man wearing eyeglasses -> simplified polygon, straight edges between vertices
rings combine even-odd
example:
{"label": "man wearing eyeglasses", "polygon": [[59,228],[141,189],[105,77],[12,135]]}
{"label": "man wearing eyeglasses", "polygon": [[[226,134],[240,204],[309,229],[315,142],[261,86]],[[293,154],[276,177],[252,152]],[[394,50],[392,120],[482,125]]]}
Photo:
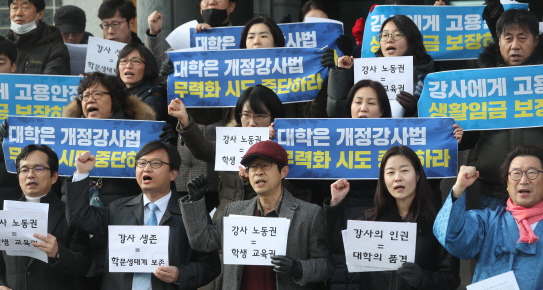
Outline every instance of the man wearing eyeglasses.
{"label": "man wearing eyeglasses", "polygon": [[[263,141],[255,144],[247,151],[241,162],[247,169],[251,185],[257,194],[253,199],[229,203],[225,208],[222,217],[226,217],[231,214],[238,215],[269,217],[284,217],[290,219],[290,227],[288,236],[286,256],[271,256],[273,266],[261,266],[223,265],[222,289],[318,289],[316,284],[329,278],[333,272],[333,264],[324,240],[324,215],[322,207],[295,198],[287,190],[282,187],[282,181],[288,174],[288,157],[284,147],[272,141]],[[201,175],[187,185],[188,195],[180,200],[181,211],[189,237],[190,244],[195,250],[204,251],[215,251],[222,248],[223,236],[223,222],[221,218],[211,223],[206,213],[204,195],[209,182],[205,176]]]}
{"label": "man wearing eyeglasses", "polygon": [[[220,272],[220,262],[217,252],[207,254],[196,252],[190,247],[184,225],[177,202],[180,197],[176,192],[171,191],[170,184],[176,177],[181,161],[179,154],[174,146],[158,141],[153,141],[144,145],[138,152],[135,158],[136,169],[136,179],[143,192],[138,196],[118,199],[112,202],[106,207],[98,207],[90,206],[88,194],[89,174],[95,166],[96,158],[89,152],[84,152],[76,157],[76,171],[72,180],[67,180],[67,202],[68,222],[75,227],[82,229],[91,234],[107,234],[108,225],[161,225],[170,227],[169,242],[169,266],[159,266],[153,274],[147,273],[109,273],[107,262],[102,282],[102,289],[122,290],[195,289],[212,281]],[[110,254],[106,253],[106,261]]]}
{"label": "man wearing eyeglasses", "polygon": [[136,14],[136,9],[133,3],[128,0],[107,0],[101,4],[98,13],[98,17],[102,20],[100,26],[104,33],[104,39],[126,43],[142,43],[136,33],[132,31],[136,24],[135,20]]}
{"label": "man wearing eyeglasses", "polygon": [[537,146],[520,146],[512,150],[506,157],[500,168],[500,178],[503,184],[507,186],[509,197],[505,206],[499,206],[495,209],[486,208],[482,210],[475,209],[466,211],[466,197],[470,192],[463,194],[466,190],[480,175],[475,167],[467,166],[462,166],[455,184],[450,194],[438,215],[434,224],[434,233],[442,245],[453,255],[461,259],[476,259],[477,263],[473,279],[473,283],[510,271],[513,271],[520,289],[527,290],[539,290],[543,284],[543,240],[543,221],[543,150]]}
{"label": "man wearing eyeglasses", "polygon": [[53,184],[58,181],[58,157],[52,149],[45,145],[37,145],[31,144],[22,149],[16,160],[17,173],[21,189],[24,195],[18,201],[37,203],[49,203],[47,236],[36,234],[34,236],[38,242],[33,242],[32,245],[45,252],[48,258],[47,263],[28,257],[7,255],[5,250],[0,253],[0,290],[21,289],[76,289],[75,279],[85,276],[91,263],[89,236],[81,230],[68,226],[65,211],[65,205],[51,189]]}

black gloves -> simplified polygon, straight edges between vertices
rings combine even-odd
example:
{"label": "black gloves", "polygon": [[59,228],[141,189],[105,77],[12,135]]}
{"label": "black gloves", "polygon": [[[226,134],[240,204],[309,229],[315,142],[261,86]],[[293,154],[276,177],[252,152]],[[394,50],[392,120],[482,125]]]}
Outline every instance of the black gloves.
{"label": "black gloves", "polygon": [[4,138],[8,137],[8,128],[7,119],[5,119],[0,126],[0,141],[3,141]]}
{"label": "black gloves", "polygon": [[208,176],[202,174],[195,178],[187,184],[188,200],[189,201],[197,201],[203,198],[205,194],[206,193],[210,182]]}
{"label": "black gloves", "polygon": [[177,147],[177,136],[174,130],[170,124],[167,124],[163,126],[160,134],[159,135],[160,141],[171,144],[172,145],[175,147]]}
{"label": "black gloves", "polygon": [[322,58],[320,62],[323,67],[334,68],[336,67],[335,60],[335,53],[333,49],[329,48],[325,48],[325,52],[322,54],[321,58]]}
{"label": "black gloves", "polygon": [[485,3],[488,9],[491,14],[495,14],[495,12],[499,9],[500,5],[501,5],[500,0],[485,0]]}
{"label": "black gloves", "polygon": [[271,261],[274,266],[274,272],[288,275],[296,279],[302,278],[303,274],[303,269],[301,264],[298,260],[294,260],[286,256],[277,255],[275,256],[271,256],[272,261]]}
{"label": "black gloves", "polygon": [[344,55],[351,56],[354,47],[352,42],[348,37],[344,35],[340,35],[336,40],[336,44],[338,48]]}
{"label": "black gloves", "polygon": [[406,280],[411,286],[415,288],[419,288],[422,282],[422,275],[423,273],[421,268],[416,264],[408,262],[404,263],[403,263],[402,267],[397,270],[397,274]]}
{"label": "black gloves", "polygon": [[160,73],[163,77],[167,78],[168,76],[174,72],[173,66],[169,58],[170,57],[166,57],[161,66]]}
{"label": "black gloves", "polygon": [[404,91],[399,91],[401,92],[397,95],[396,99],[405,110],[404,117],[413,117],[417,111],[417,106],[418,98],[417,98],[410,94]]}

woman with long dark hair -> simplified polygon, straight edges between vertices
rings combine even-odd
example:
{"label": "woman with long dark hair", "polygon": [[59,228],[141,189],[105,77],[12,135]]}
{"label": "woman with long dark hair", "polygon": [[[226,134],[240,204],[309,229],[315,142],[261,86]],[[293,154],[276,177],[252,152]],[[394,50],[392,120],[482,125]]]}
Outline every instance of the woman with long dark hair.
{"label": "woman with long dark hair", "polygon": [[[434,195],[427,179],[421,163],[415,152],[407,146],[395,146],[386,151],[382,159],[374,202],[374,208],[362,212],[359,219],[370,221],[393,222],[417,222],[416,250],[414,263],[405,263],[396,271],[360,272],[360,284],[359,289],[383,290],[388,289],[431,289],[454,290],[460,285],[459,268],[459,260],[451,255],[442,247],[434,236],[432,230],[437,211]],[[350,190],[350,183],[345,179],[340,179],[331,185],[332,195],[331,199],[325,202],[325,209],[327,236],[332,253],[339,254],[344,254],[344,248],[341,230],[346,228],[346,224],[341,218],[343,203]]]}

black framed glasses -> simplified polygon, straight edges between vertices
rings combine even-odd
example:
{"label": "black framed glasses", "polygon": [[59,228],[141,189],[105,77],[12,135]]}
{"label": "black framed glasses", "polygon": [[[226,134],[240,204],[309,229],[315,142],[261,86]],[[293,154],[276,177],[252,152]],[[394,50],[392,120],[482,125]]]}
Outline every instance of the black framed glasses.
{"label": "black framed glasses", "polygon": [[29,174],[31,170],[37,175],[41,174],[46,170],[50,170],[50,168],[43,166],[36,166],[32,167],[22,167],[18,169],[18,171],[21,176],[25,176]]}
{"label": "black framed glasses", "polygon": [[404,33],[399,31],[397,31],[393,33],[386,33],[388,32],[382,33],[380,33],[379,36],[380,41],[385,42],[390,38],[388,37],[392,37],[393,40],[397,41],[401,39],[403,37]]}
{"label": "black framed glasses", "polygon": [[146,62],[142,59],[138,58],[133,58],[131,59],[122,59],[119,61],[119,65],[125,66],[129,64],[127,63],[131,63],[132,66],[138,66]]}
{"label": "black framed glasses", "polygon": [[108,92],[99,91],[95,91],[89,94],[82,94],[78,96],[78,99],[81,101],[85,101],[89,99],[89,97],[91,97],[95,100],[102,98],[103,94],[106,94],[110,95],[110,93]]}
{"label": "black framed glasses", "polygon": [[164,164],[170,165],[169,163],[161,161],[162,160],[156,160],[148,161],[143,159],[139,159],[138,161],[137,159],[136,165],[137,167],[144,168],[148,165],[146,164],[150,164],[151,168],[157,169],[159,168]]}
{"label": "black framed glasses", "polygon": [[99,25],[102,30],[106,30],[107,31],[110,27],[116,30],[120,27],[121,23],[126,22],[128,21],[126,20],[124,20],[124,21],[108,23],[103,23]]}
{"label": "black framed glasses", "polygon": [[513,170],[508,173],[510,177],[513,181],[517,181],[521,179],[524,173],[526,173],[527,178],[531,180],[533,180],[537,179],[540,172],[543,172],[543,171],[542,171],[535,169],[530,169],[525,171],[517,170]]}
{"label": "black framed glasses", "polygon": [[257,123],[261,123],[267,118],[271,116],[268,114],[255,114],[255,115],[247,113],[240,113],[241,120],[244,121],[248,122],[252,119],[251,118]]}
{"label": "black framed glasses", "polygon": [[264,161],[260,163],[251,164],[245,167],[248,172],[256,172],[259,166],[262,170],[266,171],[272,168],[273,164],[271,161]]}

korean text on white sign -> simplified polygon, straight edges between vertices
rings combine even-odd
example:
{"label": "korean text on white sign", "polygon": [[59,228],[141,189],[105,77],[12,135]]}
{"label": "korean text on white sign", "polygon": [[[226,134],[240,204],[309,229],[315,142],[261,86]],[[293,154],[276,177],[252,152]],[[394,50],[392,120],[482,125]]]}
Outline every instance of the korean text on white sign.
{"label": "korean text on white sign", "polygon": [[48,262],[46,253],[32,245],[32,242],[43,242],[34,236],[35,233],[45,236],[47,236],[47,211],[41,210],[0,210],[0,250],[5,250],[8,255],[17,256],[26,256],[40,260],[46,263]]}
{"label": "korean text on white sign", "polygon": [[[216,150],[215,171],[239,171],[240,162],[242,158],[252,145],[258,142],[269,140],[269,127],[216,127]],[[259,118],[262,117],[258,114],[250,118]]]}
{"label": "korean text on white sign", "polygon": [[347,240],[344,241],[346,250],[346,262],[355,265],[370,266],[384,269],[381,271],[388,271],[398,269],[406,262],[414,262],[416,245],[417,223],[403,223],[347,220]]}
{"label": "korean text on white sign", "polygon": [[271,256],[278,255],[285,255],[290,224],[290,220],[285,218],[275,218],[229,215],[231,216],[223,218],[223,258],[224,264],[249,265],[260,265],[271,266]]}
{"label": "korean text on white sign", "polygon": [[157,267],[162,266],[169,266],[168,251],[170,227],[166,226],[109,226],[109,232],[108,236],[109,244],[109,272],[124,272],[151,273],[156,271]]}
{"label": "korean text on white sign", "polygon": [[110,75],[115,75],[117,67],[116,68],[119,53],[126,44],[124,43],[97,38],[93,37],[89,37],[87,51],[84,73],[93,72],[101,72]]}

